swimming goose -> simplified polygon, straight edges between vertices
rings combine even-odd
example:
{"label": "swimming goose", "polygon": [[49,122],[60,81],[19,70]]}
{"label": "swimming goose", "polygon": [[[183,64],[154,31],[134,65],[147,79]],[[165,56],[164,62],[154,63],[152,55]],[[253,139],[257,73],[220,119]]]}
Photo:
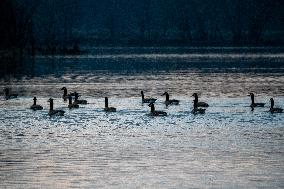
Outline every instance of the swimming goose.
{"label": "swimming goose", "polygon": [[51,116],[64,116],[65,111],[61,110],[54,110],[53,107],[53,99],[51,98],[47,101],[50,102],[50,107],[48,115]]}
{"label": "swimming goose", "polygon": [[197,100],[193,100],[193,108],[192,113],[195,114],[204,114],[206,110],[207,109],[198,108],[197,104]]}
{"label": "swimming goose", "polygon": [[65,102],[68,98],[68,96],[75,96],[75,93],[72,93],[68,94],[67,89],[66,87],[62,87],[61,90],[63,90],[63,96],[62,97],[64,100]]}
{"label": "swimming goose", "polygon": [[270,110],[268,110],[272,113],[282,113],[283,111],[283,109],[281,108],[274,108],[274,99],[272,98],[270,99],[271,105]]}
{"label": "swimming goose", "polygon": [[167,113],[162,111],[156,111],[155,108],[154,103],[151,103],[147,106],[151,107],[151,111],[150,115],[153,116],[167,116]]}
{"label": "swimming goose", "polygon": [[8,100],[8,99],[17,98],[18,96],[18,94],[10,94],[10,90],[7,88],[5,88],[4,91],[5,95],[5,99]]}
{"label": "swimming goose", "polygon": [[164,95],[166,95],[166,97],[165,104],[168,105],[178,105],[179,104],[179,100],[173,99],[170,100],[169,98],[169,94],[166,92],[163,94],[162,93],[162,97]]}
{"label": "swimming goose", "polygon": [[74,103],[79,104],[85,104],[83,105],[87,104],[87,100],[80,100],[78,99],[80,95],[76,92],[74,92],[74,94],[75,98]]}
{"label": "swimming goose", "polygon": [[68,108],[71,109],[75,108],[79,108],[79,105],[78,104],[74,102],[73,104],[72,101],[72,96],[68,96],[69,101]]}
{"label": "swimming goose", "polygon": [[116,108],[112,107],[108,107],[108,97],[105,97],[105,106],[104,111],[109,112],[116,112]]}
{"label": "swimming goose", "polygon": [[249,95],[251,98],[251,103],[250,107],[254,108],[255,107],[264,107],[265,103],[255,103],[254,97],[254,93],[249,93],[248,97]]}
{"label": "swimming goose", "polygon": [[142,103],[156,103],[154,102],[158,99],[152,98],[144,98],[144,93],[145,92],[141,91],[142,101]]}
{"label": "swimming goose", "polygon": [[209,107],[209,105],[207,103],[203,102],[199,102],[198,99],[198,94],[197,93],[193,93],[193,95],[192,95],[195,99],[195,100],[197,103],[197,107]]}
{"label": "swimming goose", "polygon": [[29,108],[35,111],[37,110],[41,110],[44,108],[41,106],[36,104],[37,99],[35,96],[33,99],[34,102],[33,105]]}

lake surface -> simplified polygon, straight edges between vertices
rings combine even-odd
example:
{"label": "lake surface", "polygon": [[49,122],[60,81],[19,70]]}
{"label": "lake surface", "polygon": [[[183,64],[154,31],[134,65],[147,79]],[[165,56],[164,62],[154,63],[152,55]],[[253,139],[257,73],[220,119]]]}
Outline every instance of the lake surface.
{"label": "lake surface", "polygon": [[[0,81],[1,88],[8,87],[20,94],[19,98],[6,101],[2,98],[0,102],[0,188],[284,188],[284,114],[272,114],[268,112],[270,106],[269,99],[274,96],[276,107],[284,107],[284,50],[280,48],[93,48],[90,55],[45,57],[40,55],[33,60],[29,59],[2,66]],[[66,103],[61,99],[63,86],[67,87],[70,92],[77,91],[90,103],[75,110],[69,110]],[[150,110],[147,104],[141,104],[140,90],[144,90],[145,95],[158,98],[155,109],[167,111],[168,117],[152,117],[147,115]],[[198,92],[201,100],[211,104],[204,115],[192,115],[192,92]],[[48,101],[50,97],[55,99],[55,108],[66,110],[65,117],[48,117]],[[255,92],[257,102],[266,102],[265,107],[251,111],[248,92]],[[170,97],[181,100],[180,105],[167,107],[163,104],[165,91],[170,92]],[[35,112],[29,109],[33,96],[38,96],[38,104],[44,105],[44,110]],[[117,113],[104,113],[104,96],[109,96],[109,105],[117,108]]]}

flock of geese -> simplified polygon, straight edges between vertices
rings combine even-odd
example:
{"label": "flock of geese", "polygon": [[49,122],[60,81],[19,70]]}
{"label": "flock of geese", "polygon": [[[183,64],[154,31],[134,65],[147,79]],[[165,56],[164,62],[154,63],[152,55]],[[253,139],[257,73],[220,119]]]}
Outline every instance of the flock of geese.
{"label": "flock of geese", "polygon": [[[63,90],[63,95],[62,97],[64,101],[68,101],[68,108],[71,109],[79,108],[79,105],[85,105],[89,103],[85,100],[79,99],[80,95],[76,92],[70,93],[68,94],[66,86],[60,89]],[[151,112],[148,114],[151,116],[167,116],[167,112],[155,110],[155,106],[154,103],[155,103],[157,99],[153,98],[145,98],[144,93],[145,92],[141,91],[142,103],[148,103],[150,108],[151,108]],[[195,114],[204,114],[206,110],[205,108],[209,107],[208,103],[204,102],[200,102],[198,98],[198,95],[199,94],[195,93],[191,96],[194,96],[192,113]],[[51,116],[64,116],[65,111],[56,109],[55,111],[54,106],[54,101],[51,97],[48,101],[50,105],[48,115]],[[179,100],[174,99],[170,99],[170,96],[168,92],[165,92],[165,93],[161,95],[166,97],[165,102],[164,102],[166,106],[173,105],[179,105]],[[251,103],[250,107],[254,110],[254,108],[259,107],[264,107],[265,103],[256,103],[255,101],[255,97],[253,93],[251,93],[248,95],[251,99]],[[280,113],[284,112],[282,108],[275,108],[274,105],[274,100],[272,97],[270,100],[271,105],[269,111],[272,113]],[[10,89],[6,88],[4,90],[6,100],[12,99],[18,97],[18,94],[16,94],[10,93]],[[116,112],[116,108],[112,107],[109,107],[109,104],[108,97],[105,97],[105,106],[104,111],[107,112]],[[35,111],[38,110],[42,110],[43,108],[42,106],[37,104],[37,99],[35,96],[33,99],[33,105],[29,108]],[[74,100],[73,102],[73,98],[74,96]]]}

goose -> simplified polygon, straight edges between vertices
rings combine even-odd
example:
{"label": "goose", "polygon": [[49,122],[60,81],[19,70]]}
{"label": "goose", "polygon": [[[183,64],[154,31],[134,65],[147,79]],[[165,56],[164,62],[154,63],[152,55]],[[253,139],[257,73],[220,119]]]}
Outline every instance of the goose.
{"label": "goose", "polygon": [[116,112],[116,108],[112,107],[108,107],[108,97],[105,97],[105,106],[104,111],[109,112]]}
{"label": "goose", "polygon": [[155,108],[154,103],[151,103],[147,106],[151,107],[151,111],[150,115],[153,116],[167,116],[167,113],[162,111],[156,111]]}
{"label": "goose", "polygon": [[75,96],[75,93],[72,93],[68,94],[67,89],[66,87],[62,87],[61,90],[63,90],[63,96],[62,97],[64,100],[65,102],[68,98],[68,96]]}
{"label": "goose", "polygon": [[193,93],[193,95],[192,95],[195,99],[195,100],[197,103],[197,107],[209,107],[209,105],[207,103],[203,102],[199,102],[198,99],[198,94],[197,93]]}
{"label": "goose", "polygon": [[76,103],[72,103],[72,96],[68,96],[69,101],[68,108],[70,109],[79,108],[79,105]]}
{"label": "goose", "polygon": [[5,99],[7,100],[15,98],[19,97],[18,96],[18,94],[10,94],[10,90],[7,88],[5,88],[4,91],[5,95]]}
{"label": "goose", "polygon": [[154,102],[158,99],[152,98],[144,98],[144,93],[145,92],[141,91],[142,101],[142,103],[156,103]]}
{"label": "goose", "polygon": [[254,108],[255,107],[264,107],[265,103],[255,103],[254,97],[254,93],[249,93],[248,97],[249,95],[251,98],[251,103],[250,107]]}
{"label": "goose", "polygon": [[36,104],[37,99],[35,96],[33,99],[34,102],[33,105],[29,108],[35,111],[37,110],[41,110],[44,108],[41,106]]}
{"label": "goose", "polygon": [[204,114],[206,110],[207,109],[198,108],[197,102],[198,104],[197,100],[193,100],[193,108],[192,113],[195,114]]}
{"label": "goose", "polygon": [[77,104],[85,104],[83,105],[87,104],[87,100],[80,100],[78,99],[80,95],[76,92],[74,92],[75,100],[73,101]]}
{"label": "goose", "polygon": [[178,105],[179,104],[179,100],[173,99],[171,99],[170,101],[168,92],[166,92],[160,96],[164,96],[165,94],[166,98],[165,103],[167,105]]}
{"label": "goose", "polygon": [[51,117],[52,116],[64,116],[65,111],[61,110],[54,110],[53,107],[53,99],[51,98],[47,101],[50,102],[50,107],[48,115]]}
{"label": "goose", "polygon": [[271,105],[270,110],[268,110],[272,113],[282,113],[283,111],[283,109],[281,108],[274,108],[274,99],[272,98],[270,99]]}

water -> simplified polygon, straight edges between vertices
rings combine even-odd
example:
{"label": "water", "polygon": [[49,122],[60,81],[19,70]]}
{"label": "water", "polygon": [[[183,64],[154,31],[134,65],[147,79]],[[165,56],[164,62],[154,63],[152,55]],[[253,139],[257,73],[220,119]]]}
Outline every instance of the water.
{"label": "water", "polygon": [[[0,188],[172,188],[284,188],[284,139],[283,114],[269,114],[269,98],[274,96],[276,105],[284,108],[284,62],[282,50],[256,49],[254,53],[244,49],[226,49],[220,55],[220,49],[197,49],[202,53],[197,53],[195,49],[125,49],[107,49],[93,55],[73,57],[37,57],[32,67],[26,66],[20,72],[16,70],[13,74],[3,76],[0,80],[0,85],[11,87],[20,94],[20,98],[7,101],[0,99]],[[76,110],[68,110],[67,105],[61,98],[63,85],[71,92],[77,89],[89,103]],[[156,109],[166,111],[167,117],[148,117],[149,106],[141,104],[140,92],[142,88],[147,96],[157,97]],[[204,115],[191,115],[192,92],[198,92],[202,101],[208,102],[210,106]],[[55,107],[66,111],[65,117],[48,118],[48,97],[55,97]],[[250,99],[246,96],[249,91],[256,92],[256,101],[266,103],[265,108],[257,108],[252,112],[249,107]],[[166,107],[163,103],[165,97],[159,96],[167,90],[173,98],[181,100],[180,105]],[[35,112],[28,109],[35,94],[38,98],[38,104],[44,105],[44,110]],[[117,113],[105,113],[103,109],[105,96],[109,97],[109,105],[117,108]],[[196,53],[202,60],[195,60]],[[207,56],[211,53],[215,56]]]}

